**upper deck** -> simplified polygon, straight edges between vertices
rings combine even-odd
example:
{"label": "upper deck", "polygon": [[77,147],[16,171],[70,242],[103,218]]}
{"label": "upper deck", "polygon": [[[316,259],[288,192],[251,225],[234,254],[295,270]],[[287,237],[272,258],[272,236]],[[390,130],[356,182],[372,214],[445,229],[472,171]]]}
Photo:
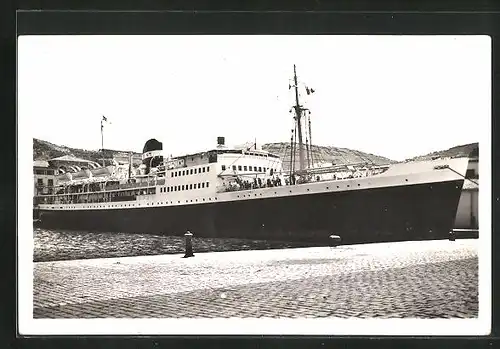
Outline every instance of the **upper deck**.
{"label": "upper deck", "polygon": [[[85,169],[75,173],[65,173],[59,176],[59,185],[54,188],[54,194],[46,195],[40,195],[35,198],[35,204],[59,204],[92,203],[134,201],[166,193],[175,199],[196,195],[210,195],[226,190],[224,177],[228,175],[237,176],[263,181],[268,177],[281,172],[281,161],[277,155],[257,150],[233,149],[217,149],[173,158],[163,159],[154,166],[148,169],[144,166],[137,171],[131,171],[129,167],[125,165],[110,166],[94,169]],[[144,159],[153,165],[153,158],[162,156],[158,152],[152,156],[150,151]]]}

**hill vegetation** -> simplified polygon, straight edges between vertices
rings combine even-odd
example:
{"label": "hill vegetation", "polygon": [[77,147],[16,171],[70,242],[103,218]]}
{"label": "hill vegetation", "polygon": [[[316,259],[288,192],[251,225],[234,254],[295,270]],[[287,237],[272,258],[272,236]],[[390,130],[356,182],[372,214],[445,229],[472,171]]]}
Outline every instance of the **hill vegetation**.
{"label": "hill vegetation", "polygon": [[[350,164],[352,163],[367,162],[377,164],[385,164],[395,162],[382,156],[360,152],[360,151],[343,148],[320,146],[312,146],[312,161],[314,165]],[[88,160],[99,162],[102,157],[102,153],[98,151],[79,149],[54,144],[43,140],[33,139],[33,160],[47,160],[61,156],[68,155]],[[262,149],[280,156],[283,160],[283,165],[286,171],[290,165],[290,144],[286,143],[270,143],[262,145]],[[106,157],[110,157],[127,153],[119,150],[105,150]],[[295,152],[295,165],[298,169],[299,157],[298,146]],[[132,155],[140,156],[139,152]],[[308,158],[305,158],[306,163]]]}
{"label": "hill vegetation", "polygon": [[415,157],[410,160],[426,160],[438,157],[460,157],[475,156],[479,156],[479,146],[478,142],[474,142],[476,143],[472,143],[453,147],[446,150],[436,151],[428,154]]}
{"label": "hill vegetation", "polygon": [[[397,162],[385,157],[346,148],[341,148],[330,146],[320,146],[312,145],[312,157],[308,158],[312,166],[325,166],[360,163],[370,163],[376,165],[383,165]],[[291,162],[291,145],[288,143],[269,143],[262,146],[263,149],[274,154],[279,155],[283,162],[283,167],[285,171],[288,171],[291,163],[294,163],[294,168],[299,169],[299,156],[298,145],[294,155],[295,161]],[[304,160],[307,165],[308,162],[307,156]]]}
{"label": "hill vegetation", "polygon": [[[365,162],[380,165],[388,164],[397,162],[385,157],[356,150],[345,148],[341,148],[330,146],[312,146],[312,159],[309,159],[313,166],[328,166],[332,165],[360,163]],[[43,140],[33,139],[33,160],[47,160],[61,156],[68,155],[88,160],[99,162],[102,157],[101,151],[79,149],[55,144]],[[478,153],[478,143],[472,143],[416,157],[410,160],[430,159],[434,157],[449,157],[468,156],[472,154]],[[280,156],[283,162],[284,171],[288,171],[290,164],[291,147],[289,143],[269,143],[262,145],[262,149]],[[114,156],[122,156],[129,153],[127,151],[115,150],[105,150],[105,157],[110,158]],[[298,168],[299,162],[298,146],[295,152],[295,168]],[[134,158],[140,158],[140,153],[132,152]],[[305,163],[308,161],[306,156]]]}
{"label": "hill vegetation", "polygon": [[[72,156],[83,159],[98,162],[100,162],[102,156],[102,152],[93,150],[87,150],[58,145],[42,140],[34,138],[33,141],[33,160],[47,160],[66,155]],[[105,149],[105,157],[111,157],[115,155],[119,155],[128,154],[129,152],[125,151]],[[133,155],[140,157],[141,154],[132,152]]]}

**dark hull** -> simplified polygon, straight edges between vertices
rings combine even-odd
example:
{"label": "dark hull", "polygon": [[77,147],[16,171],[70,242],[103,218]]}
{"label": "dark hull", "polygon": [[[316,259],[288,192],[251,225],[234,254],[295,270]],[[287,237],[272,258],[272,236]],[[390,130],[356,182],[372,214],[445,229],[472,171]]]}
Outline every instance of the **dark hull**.
{"label": "dark hull", "polygon": [[72,230],[161,233],[167,235],[181,235],[188,229],[197,237],[223,237],[277,240],[328,242],[328,235],[335,234],[341,236],[343,243],[356,243],[447,238],[453,227],[463,182],[460,180],[447,182],[318,194],[313,194],[290,197],[260,199],[195,205],[114,210],[60,211],[42,210],[41,226],[47,228]]}

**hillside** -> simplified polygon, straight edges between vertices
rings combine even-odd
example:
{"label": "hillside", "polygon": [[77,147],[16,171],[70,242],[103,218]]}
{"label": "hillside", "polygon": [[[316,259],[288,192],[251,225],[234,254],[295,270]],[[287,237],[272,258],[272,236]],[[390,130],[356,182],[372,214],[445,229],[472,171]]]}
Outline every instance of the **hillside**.
{"label": "hillside", "polygon": [[[34,138],[33,141],[33,160],[47,160],[58,157],[66,155],[70,155],[79,158],[93,161],[100,162],[102,157],[102,153],[100,151],[88,150],[73,148],[65,146],[56,145],[52,143]],[[129,154],[126,151],[110,150],[105,149],[105,153],[106,157],[111,157],[114,155],[118,155]],[[134,156],[140,156],[141,154],[137,153],[133,153]]]}
{"label": "hillside", "polygon": [[[350,164],[364,162],[372,163],[377,165],[395,163],[396,161],[380,156],[355,150],[330,146],[313,146],[313,165]],[[101,152],[97,151],[80,149],[57,145],[38,139],[33,139],[33,160],[47,160],[65,155],[71,155],[76,157],[93,161],[99,162],[102,157]],[[472,143],[416,157],[410,160],[429,159],[433,157],[448,157],[467,156],[474,151],[478,151],[478,143]],[[290,164],[290,152],[291,148],[289,143],[270,143],[262,145],[262,149],[278,155],[282,158],[284,170],[288,171]],[[117,150],[105,150],[106,157],[110,158],[114,156],[123,156],[129,152]],[[299,157],[297,148],[295,156],[295,168],[298,168]],[[141,154],[133,152],[134,158],[140,158]],[[307,164],[307,157],[305,161]]]}
{"label": "hillside", "polygon": [[[313,159],[315,165],[322,164],[347,164],[363,162],[369,162],[377,164],[385,164],[394,162],[395,161],[379,156],[345,148],[341,148],[321,146],[313,146]],[[47,160],[65,155],[71,155],[79,158],[99,162],[103,155],[98,151],[86,150],[57,145],[51,143],[43,140],[33,139],[33,160]],[[290,161],[290,144],[286,143],[269,143],[262,146],[263,149],[280,156],[283,160],[283,165],[286,171],[289,169]],[[106,157],[111,157],[115,155],[121,155],[127,152],[115,150],[105,150]],[[297,169],[299,158],[297,148],[295,160]],[[133,154],[141,156],[137,152]]]}
{"label": "hillside", "polygon": [[430,159],[434,157],[456,157],[479,156],[479,146],[478,142],[474,142],[476,143],[472,143],[453,147],[446,150],[436,151],[428,154],[415,157],[409,160],[426,160]]}
{"label": "hillside", "polygon": [[[321,165],[344,164],[351,164],[355,163],[366,162],[378,165],[394,163],[397,162],[384,157],[355,150],[344,148],[339,148],[331,146],[318,146],[312,145],[312,161],[315,166]],[[283,162],[283,167],[285,171],[289,171],[290,163],[291,147],[289,143],[271,143],[262,145],[262,149],[280,156]],[[299,157],[298,146],[295,152],[295,168],[299,168]],[[304,159],[307,165],[307,157]]]}

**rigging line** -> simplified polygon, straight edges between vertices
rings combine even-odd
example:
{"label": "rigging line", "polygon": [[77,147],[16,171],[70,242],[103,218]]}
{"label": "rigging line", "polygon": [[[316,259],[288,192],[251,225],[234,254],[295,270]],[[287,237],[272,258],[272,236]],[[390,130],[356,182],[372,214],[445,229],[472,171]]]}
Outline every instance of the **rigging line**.
{"label": "rigging line", "polygon": [[457,171],[448,166],[449,167],[445,167],[448,169],[453,172],[457,174],[461,177],[479,186],[478,182],[475,181],[470,178],[467,177],[463,175]]}

